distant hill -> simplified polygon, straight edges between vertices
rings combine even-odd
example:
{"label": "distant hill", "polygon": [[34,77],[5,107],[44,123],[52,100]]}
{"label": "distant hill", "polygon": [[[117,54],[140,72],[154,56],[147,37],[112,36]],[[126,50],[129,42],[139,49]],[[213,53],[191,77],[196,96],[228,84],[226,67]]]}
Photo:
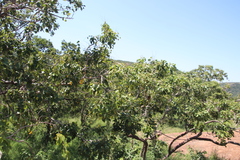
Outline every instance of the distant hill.
{"label": "distant hill", "polygon": [[233,97],[236,97],[240,95],[240,82],[226,82],[221,84],[224,86],[227,85],[230,87],[225,90],[230,93],[231,93]]}
{"label": "distant hill", "polygon": [[119,63],[122,63],[126,65],[131,65],[135,63],[133,62],[121,60],[113,60]]}

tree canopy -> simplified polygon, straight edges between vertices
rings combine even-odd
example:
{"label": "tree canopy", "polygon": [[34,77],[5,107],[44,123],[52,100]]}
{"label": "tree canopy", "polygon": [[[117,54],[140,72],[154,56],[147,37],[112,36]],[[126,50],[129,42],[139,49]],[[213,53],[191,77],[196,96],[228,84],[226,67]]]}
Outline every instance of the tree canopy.
{"label": "tree canopy", "polygon": [[[233,136],[236,125],[239,120],[239,103],[235,102],[216,80],[221,81],[227,76],[224,71],[208,66],[201,66],[197,69],[190,72],[180,72],[175,65],[163,60],[141,59],[130,65],[125,65],[110,59],[110,54],[119,37],[118,33],[113,31],[107,23],[102,24],[102,34],[89,37],[89,46],[85,49],[81,49],[80,42],[72,43],[63,40],[61,50],[55,49],[50,41],[37,36],[36,33],[43,31],[53,34],[55,30],[59,27],[56,21],[59,18],[64,20],[70,18],[70,13],[84,8],[82,2],[77,0],[57,1],[30,1],[26,0],[20,1],[5,0],[0,3],[0,117],[0,149],[3,153],[3,159],[130,159],[161,159],[170,157],[177,149],[194,139],[201,140],[201,134],[205,131],[211,131],[219,140],[203,139],[219,145],[227,145],[228,143],[239,144],[228,140]],[[179,126],[185,131],[175,139],[169,145],[157,139],[159,135],[166,126]],[[188,133],[197,133],[193,136],[173,148],[172,143]]]}
{"label": "tree canopy", "polygon": [[66,0],[65,3],[61,2],[57,0],[18,0],[3,0],[0,4],[0,22],[1,34],[12,32],[16,35],[14,36],[23,40],[26,39],[30,39],[32,35],[41,31],[44,31],[53,35],[55,30],[58,29],[59,26],[56,21],[60,18],[60,19],[65,20],[71,18],[72,14],[78,10],[83,10],[84,6],[80,0]]}

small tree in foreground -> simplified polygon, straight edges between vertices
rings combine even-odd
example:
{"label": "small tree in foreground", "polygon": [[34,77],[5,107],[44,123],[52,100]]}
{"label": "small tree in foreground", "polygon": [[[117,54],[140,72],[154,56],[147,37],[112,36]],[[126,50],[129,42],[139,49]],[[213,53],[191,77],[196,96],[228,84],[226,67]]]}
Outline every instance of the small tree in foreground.
{"label": "small tree in foreground", "polygon": [[[114,88],[114,92],[118,98],[114,98],[118,106],[117,116],[114,120],[114,129],[125,134],[125,136],[141,141],[143,145],[141,156],[145,160],[149,140],[155,140],[157,134],[161,134],[157,128],[163,127],[167,124],[171,126],[177,125],[185,128],[185,132],[173,139],[169,146],[167,157],[171,156],[176,150],[192,140],[201,140],[210,141],[218,145],[226,145],[229,143],[240,145],[229,140],[234,134],[234,117],[237,117],[239,113],[239,104],[230,99],[230,95],[221,87],[219,83],[206,78],[200,75],[198,76],[187,73],[179,72],[174,65],[170,64],[165,61],[147,60],[143,59],[131,66],[123,66],[122,64],[118,64],[113,67],[110,73],[112,87]],[[218,139],[218,141],[200,137],[204,131],[211,131]],[[195,133],[195,135],[173,147],[173,143],[188,133]]]}

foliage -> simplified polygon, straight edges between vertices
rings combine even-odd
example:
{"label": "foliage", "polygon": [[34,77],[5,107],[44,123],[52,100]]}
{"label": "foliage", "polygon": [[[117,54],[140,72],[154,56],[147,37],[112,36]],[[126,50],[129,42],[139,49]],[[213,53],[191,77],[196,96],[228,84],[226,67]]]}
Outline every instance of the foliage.
{"label": "foliage", "polygon": [[[33,35],[40,31],[53,32],[57,29],[56,18],[68,18],[70,10],[74,12],[78,9],[83,9],[81,1],[73,0],[65,7],[58,1],[38,1],[34,3],[30,1],[1,1],[0,14],[1,21],[0,56],[0,115],[0,149],[3,153],[3,159],[148,159],[168,158],[180,147],[194,139],[212,141],[208,139],[201,139],[200,135],[204,131],[212,131],[219,140],[213,142],[219,145],[225,145],[231,142],[227,140],[233,136],[233,123],[239,121],[239,104],[230,99],[228,93],[222,88],[218,82],[212,80],[222,80],[226,75],[223,71],[206,66],[190,72],[180,72],[175,65],[163,60],[141,59],[131,65],[124,65],[120,63],[113,62],[109,57],[118,37],[118,33],[114,32],[107,23],[103,23],[101,35],[89,37],[89,46],[83,51],[80,46],[80,42],[74,43],[63,41],[61,50],[55,49],[50,41]],[[158,129],[163,129],[167,126],[181,126],[185,132],[181,134],[166,148],[166,143],[157,140],[157,136],[163,132]],[[186,141],[173,148],[172,143],[188,133],[197,133]],[[63,16],[58,15],[61,11]],[[78,121],[70,121],[74,119]]]}
{"label": "foliage", "polygon": [[234,82],[232,83],[223,83],[222,86],[225,87],[226,87],[226,91],[232,94],[232,97],[237,98],[239,98],[240,94],[240,83]]}
{"label": "foliage", "polygon": [[[113,42],[109,42],[101,39],[106,35],[90,38],[91,42],[88,49],[81,53],[79,43],[77,45],[63,41],[62,46],[62,50],[58,51],[52,47],[51,43],[43,39],[37,37],[33,37],[32,41],[28,41],[24,42],[16,40],[15,46],[11,53],[1,55],[1,67],[4,71],[0,74],[2,79],[1,86],[1,96],[2,100],[1,109],[1,114],[6,116],[1,119],[1,123],[3,123],[1,136],[4,140],[9,139],[17,141],[23,141],[15,139],[18,137],[29,140],[36,137],[32,137],[36,128],[41,124],[45,124],[46,128],[45,132],[42,136],[43,143],[47,144],[56,142],[57,149],[63,152],[63,157],[68,157],[67,143],[77,137],[78,131],[78,127],[75,123],[69,124],[65,124],[57,119],[61,118],[67,111],[70,116],[77,112],[80,114],[81,124],[83,126],[91,124],[91,121],[86,121],[89,110],[85,110],[94,105],[90,102],[98,97],[94,94],[99,91],[99,86],[105,82],[104,75],[106,74],[108,65],[111,64],[109,59],[105,59],[109,56],[109,51],[108,47],[112,48]],[[105,34],[114,33],[107,39],[111,41],[117,38],[117,34],[111,31],[107,24],[103,24],[103,31]],[[94,38],[96,41],[91,41]],[[96,108],[91,109],[96,110]]]}
{"label": "foliage", "polygon": [[[200,134],[192,138],[197,140],[204,130],[210,130],[220,139],[220,143],[224,144],[226,139],[234,135],[231,126],[231,121],[234,114],[234,109],[237,113],[237,104],[230,100],[228,100],[229,94],[225,92],[217,82],[203,79],[200,77],[195,77],[188,73],[179,73],[175,66],[164,61],[150,60],[143,59],[131,66],[115,65],[112,69],[109,76],[113,79],[111,83],[112,87],[119,97],[113,99],[117,100],[117,104],[122,105],[118,111],[119,115],[118,119],[124,119],[125,121],[121,120],[121,123],[114,123],[115,129],[122,132],[129,137],[139,140],[146,144],[148,140],[152,140],[155,135],[157,127],[165,124],[174,125],[178,124],[184,127],[186,132],[184,134],[192,132]],[[169,156],[179,147],[184,144],[182,144],[171,150],[172,145],[169,148]],[[141,138],[135,134],[140,131],[144,133],[144,138]],[[121,99],[125,99],[122,101],[118,101]]]}
{"label": "foliage", "polygon": [[207,158],[203,155],[206,154],[206,151],[198,151],[191,148],[189,148],[189,153],[192,160],[206,160]]}
{"label": "foliage", "polygon": [[225,77],[226,79],[227,77],[227,73],[226,73],[222,70],[218,69],[214,69],[213,66],[209,65],[204,65],[206,66],[201,65],[200,64],[198,68],[193,70],[189,72],[190,75],[194,77],[199,77],[206,81],[213,81],[211,80],[223,81]]}
{"label": "foliage", "polygon": [[119,63],[127,65],[133,65],[134,62],[127,61],[119,60],[115,60],[116,63]]}
{"label": "foliage", "polygon": [[33,34],[42,31],[44,31],[53,35],[55,30],[60,26],[56,22],[58,18],[65,20],[71,18],[71,14],[76,11],[85,7],[80,0],[66,0],[66,3],[61,3],[61,1],[55,0],[4,0],[0,2],[0,28],[1,34],[12,32],[16,35],[15,36],[21,39],[26,39],[26,38],[30,40]]}

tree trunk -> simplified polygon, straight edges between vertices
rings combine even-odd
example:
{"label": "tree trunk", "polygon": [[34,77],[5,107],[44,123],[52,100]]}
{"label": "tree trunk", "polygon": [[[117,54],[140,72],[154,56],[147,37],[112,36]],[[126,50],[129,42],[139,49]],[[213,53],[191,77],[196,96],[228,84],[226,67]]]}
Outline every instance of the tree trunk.
{"label": "tree trunk", "polygon": [[146,160],[146,155],[148,147],[148,143],[147,140],[144,140],[143,142],[143,146],[141,154],[141,157],[144,159],[142,160]]}

